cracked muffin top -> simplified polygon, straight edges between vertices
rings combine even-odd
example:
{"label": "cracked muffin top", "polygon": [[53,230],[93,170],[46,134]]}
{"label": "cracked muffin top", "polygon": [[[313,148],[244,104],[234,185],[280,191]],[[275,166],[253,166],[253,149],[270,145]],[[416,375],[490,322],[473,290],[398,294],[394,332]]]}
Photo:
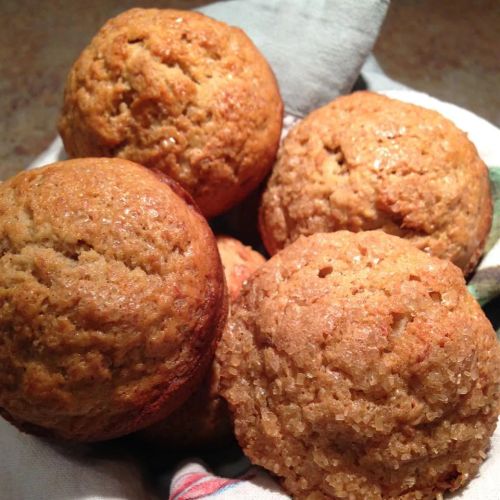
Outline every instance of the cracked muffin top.
{"label": "cracked muffin top", "polygon": [[115,437],[148,425],[166,416],[189,396],[209,365],[226,315],[226,299],[223,272],[214,237],[203,216],[149,170],[126,160],[89,158],[60,162],[38,170],[21,173],[0,185],[0,413],[23,430],[72,440],[89,441]]}
{"label": "cracked muffin top", "polygon": [[260,229],[266,247],[271,254],[284,247],[302,235],[346,229],[354,232],[377,229],[408,239],[417,247],[432,255],[450,260],[467,274],[474,268],[480,257],[491,225],[492,206],[487,169],[470,140],[451,122],[436,112],[370,92],[358,92],[338,99],[313,112],[292,129],[280,149],[278,160],[263,197],[260,213]]}
{"label": "cracked muffin top", "polygon": [[231,311],[230,319],[217,348],[217,360],[221,368],[221,391],[233,413],[236,437],[249,459],[278,475],[294,499],[350,498],[367,500],[387,498],[434,499],[441,491],[457,489],[473,477],[486,454],[499,412],[500,348],[495,333],[477,302],[467,291],[462,272],[450,262],[429,256],[403,239],[378,231],[353,233],[343,231],[302,237],[270,259],[251,276]]}
{"label": "cracked muffin top", "polygon": [[266,61],[243,31],[195,12],[136,8],[125,12],[107,22],[76,61],[68,76],[59,128],[67,153],[72,157],[99,156],[115,156],[135,161],[148,167],[160,169],[181,184],[193,197],[206,217],[211,217],[229,209],[256,187],[270,169],[275,158],[280,136],[283,107],[275,77]]}

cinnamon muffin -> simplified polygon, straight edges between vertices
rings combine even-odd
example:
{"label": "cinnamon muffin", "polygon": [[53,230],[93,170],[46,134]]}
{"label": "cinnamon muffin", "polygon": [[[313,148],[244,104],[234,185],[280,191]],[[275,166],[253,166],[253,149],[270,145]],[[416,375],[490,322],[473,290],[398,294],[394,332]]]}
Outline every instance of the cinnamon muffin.
{"label": "cinnamon muffin", "polygon": [[276,80],[267,62],[243,31],[195,12],[136,8],[125,12],[107,22],[76,61],[68,75],[59,130],[69,157],[102,156],[115,156],[135,161],[146,166],[160,169],[180,183],[193,197],[206,217],[211,217],[229,209],[254,189],[265,176],[274,161],[280,138],[283,107]]}
{"label": "cinnamon muffin", "polygon": [[346,229],[354,232],[377,229],[406,238],[418,248],[432,255],[450,260],[467,274],[474,268],[480,256],[491,225],[492,207],[487,168],[466,135],[453,124],[436,112],[370,92],[359,92],[337,99],[315,111],[294,127],[285,140],[262,202],[260,217],[261,235],[270,254],[284,247],[302,235]]}
{"label": "cinnamon muffin", "polygon": [[70,440],[91,441],[112,438],[151,424],[173,411],[192,393],[210,364],[227,312],[224,277],[214,237],[202,215],[146,168],[124,160],[88,158],[57,163],[38,170],[21,173],[0,185],[0,413],[23,430]]}
{"label": "cinnamon muffin", "polygon": [[234,307],[216,354],[221,367],[221,390],[233,413],[236,436],[249,460],[270,470],[282,479],[284,487],[297,499],[349,498],[366,500],[386,498],[434,499],[439,493],[461,487],[475,475],[485,455],[499,415],[500,349],[495,333],[478,304],[467,291],[461,271],[450,262],[429,256],[404,240],[379,231],[355,233],[343,231],[303,237],[273,257],[249,279]]}
{"label": "cinnamon muffin", "polygon": [[[169,448],[181,448],[185,449],[215,447],[220,447],[229,441],[233,434],[232,425],[225,400],[219,396],[220,367],[215,362],[211,370],[195,393],[177,410],[164,420],[140,432],[140,437],[150,443]],[[237,240],[228,236],[217,236],[217,244],[223,266],[229,293],[230,304],[236,300],[244,283],[265,261],[263,256]]]}

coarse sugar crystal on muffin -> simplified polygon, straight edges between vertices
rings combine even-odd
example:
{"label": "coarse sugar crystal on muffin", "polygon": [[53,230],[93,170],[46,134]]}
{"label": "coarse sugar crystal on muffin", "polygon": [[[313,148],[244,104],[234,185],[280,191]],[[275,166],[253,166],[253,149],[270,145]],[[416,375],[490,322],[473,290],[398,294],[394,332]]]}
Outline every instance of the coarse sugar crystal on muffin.
{"label": "coarse sugar crystal on muffin", "polygon": [[193,197],[206,217],[212,217],[234,206],[253,190],[267,174],[275,159],[282,125],[283,106],[276,80],[267,62],[243,31],[196,12],[164,9],[144,9],[134,8],[108,21],[85,49],[72,67],[67,80],[59,130],[69,157],[102,156],[116,156],[138,162],[148,167],[160,169],[180,183]]}
{"label": "coarse sugar crystal on muffin", "polygon": [[[225,400],[219,395],[220,368],[216,362],[213,366],[198,389],[180,408],[163,420],[141,431],[139,435],[142,439],[150,443],[168,448],[185,449],[222,447],[229,441],[233,434],[231,421]],[[265,261],[264,257],[250,247],[229,236],[219,235],[216,239],[227,283],[230,304],[236,300],[244,283]]]}
{"label": "coarse sugar crystal on muffin", "polygon": [[356,232],[377,229],[406,238],[417,247],[432,255],[450,260],[468,274],[478,262],[491,226],[492,205],[487,168],[468,137],[452,123],[436,112],[370,92],[357,92],[340,98],[313,112],[295,126],[284,141],[264,195],[260,211],[260,229],[266,247],[271,254],[291,243],[300,236],[345,229]]}
{"label": "coarse sugar crystal on muffin", "polygon": [[444,491],[457,489],[473,478],[486,455],[499,412],[500,348],[492,327],[480,307],[466,289],[462,272],[450,262],[429,256],[405,240],[379,231],[354,233],[343,231],[302,237],[269,260],[249,280],[235,305],[216,354],[221,367],[221,391],[233,413],[236,437],[249,459],[276,474],[295,499],[349,498],[366,500],[387,498],[432,499]]}
{"label": "coarse sugar crystal on muffin", "polygon": [[151,424],[173,411],[192,393],[211,363],[216,343],[226,319],[227,299],[222,267],[213,234],[202,215],[166,184],[144,167],[122,159],[91,158],[65,161],[37,170],[21,173],[0,185],[0,414],[23,430],[75,441],[94,441],[120,436]]}

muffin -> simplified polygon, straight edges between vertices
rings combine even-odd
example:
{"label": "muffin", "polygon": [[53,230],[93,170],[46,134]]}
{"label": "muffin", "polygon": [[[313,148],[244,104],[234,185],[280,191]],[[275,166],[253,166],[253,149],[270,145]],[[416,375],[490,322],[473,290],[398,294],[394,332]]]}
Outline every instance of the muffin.
{"label": "muffin", "polygon": [[473,269],[481,255],[491,225],[492,205],[487,168],[466,135],[453,124],[436,112],[370,92],[358,92],[338,99],[315,111],[294,127],[284,142],[263,199],[260,212],[260,229],[266,247],[272,255],[302,235],[346,229],[354,232],[377,229],[408,239],[418,248],[434,256],[450,260],[467,274]]}
{"label": "muffin", "polygon": [[106,23],[73,65],[67,80],[59,130],[69,157],[102,156],[116,156],[134,161],[151,168],[158,168],[179,182],[193,197],[206,217],[211,217],[229,209],[254,189],[265,176],[275,159],[280,137],[283,107],[276,80],[267,62],[243,31],[195,12],[136,8],[119,15]]}
{"label": "muffin", "polygon": [[[229,441],[233,435],[232,425],[225,400],[219,396],[219,388],[220,368],[215,362],[211,370],[195,393],[190,397],[186,403],[164,420],[140,432],[139,437],[147,442],[169,448],[181,449],[206,448],[220,447]],[[235,239],[228,236],[218,236],[217,241],[229,293],[229,300],[230,304],[236,300],[244,283],[265,261],[264,257]]]}
{"label": "muffin", "polygon": [[227,284],[230,302],[231,303],[237,299],[246,280],[261,266],[266,262],[265,258],[250,247],[244,245],[236,239],[229,236],[222,235],[218,235],[216,239],[218,249],[221,259]]}
{"label": "muffin", "polygon": [[75,441],[96,441],[123,435],[162,419],[181,405],[194,390],[209,367],[227,312],[225,282],[214,236],[201,214],[147,169],[126,160],[90,158],[57,163],[38,170],[21,173],[0,185],[0,412],[7,419],[25,431]]}
{"label": "muffin", "polygon": [[368,500],[385,498],[430,499],[447,490],[455,490],[471,480],[485,456],[499,414],[500,348],[491,325],[466,288],[461,270],[449,262],[429,256],[402,239],[379,231],[354,233],[341,231],[302,237],[269,260],[249,280],[233,309],[216,354],[221,367],[221,391],[233,412],[236,437],[249,459],[276,474],[294,498],[301,499],[347,498]]}

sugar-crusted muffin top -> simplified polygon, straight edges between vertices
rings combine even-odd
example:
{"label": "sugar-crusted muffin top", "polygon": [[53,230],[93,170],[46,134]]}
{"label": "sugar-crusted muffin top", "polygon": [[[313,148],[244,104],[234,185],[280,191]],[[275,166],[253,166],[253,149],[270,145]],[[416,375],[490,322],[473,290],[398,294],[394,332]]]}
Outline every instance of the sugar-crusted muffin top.
{"label": "sugar-crusted muffin top", "polygon": [[243,31],[195,12],[136,8],[125,12],[107,22],[80,56],[69,73],[65,91],[64,105],[59,129],[69,156],[116,156],[132,160],[149,167],[159,168],[179,182],[195,199],[204,214],[209,217],[225,211],[246,196],[264,177],[274,161],[279,142],[283,107],[276,81],[268,64]]}
{"label": "sugar-crusted muffin top", "polygon": [[360,231],[377,229],[406,238],[419,248],[433,255],[450,260],[464,270],[466,274],[474,268],[480,256],[491,224],[492,208],[487,169],[467,136],[452,123],[436,112],[370,92],[357,92],[337,99],[310,114],[293,128],[281,147],[278,160],[263,197],[260,215],[262,237],[268,250],[273,253],[303,235],[340,230]]}
{"label": "sugar-crusted muffin top", "polygon": [[24,172],[0,185],[0,406],[4,415],[16,424],[69,439],[86,440],[103,439],[128,432],[159,418],[183,400],[191,390],[198,372],[208,366],[224,316],[225,290],[221,264],[213,235],[201,215],[147,169],[127,161],[115,159],[82,159],[57,163],[39,170]]}
{"label": "sugar-crusted muffin top", "polygon": [[250,459],[281,477],[294,498],[400,498],[432,498],[440,491],[457,488],[472,478],[484,457],[499,414],[500,348],[490,323],[467,290],[460,270],[449,262],[430,257],[402,239],[377,231],[356,233],[340,232],[302,237],[267,261],[250,279],[232,310],[230,319],[216,353],[221,367],[221,390],[234,415],[236,437]]}

